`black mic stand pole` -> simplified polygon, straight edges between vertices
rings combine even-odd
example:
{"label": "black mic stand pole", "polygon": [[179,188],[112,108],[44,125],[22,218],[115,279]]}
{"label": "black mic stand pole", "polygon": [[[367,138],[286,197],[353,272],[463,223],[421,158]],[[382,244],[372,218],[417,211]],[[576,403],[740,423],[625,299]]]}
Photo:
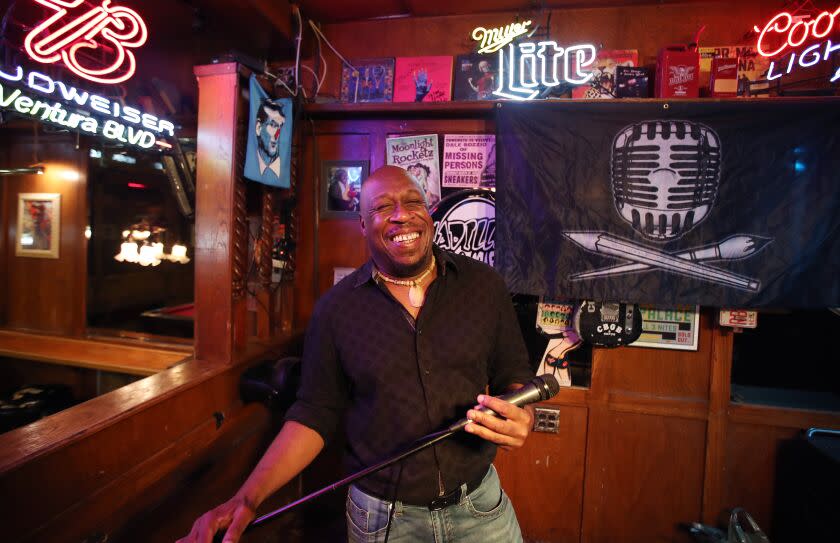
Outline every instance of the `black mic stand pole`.
{"label": "black mic stand pole", "polygon": [[314,492],[282,507],[259,517],[252,521],[246,528],[246,532],[252,528],[260,525],[282,514],[291,509],[329,492],[351,483],[366,476],[381,470],[404,459],[445,439],[458,431],[446,429],[423,437],[418,440],[410,447],[390,458],[371,466]]}
{"label": "black mic stand pole", "polygon": [[[246,527],[245,532],[270,520],[293,508],[334,490],[394,464],[449,437],[463,428],[468,421],[463,419],[457,423],[443,430],[421,437],[405,450],[392,457],[349,476],[282,507],[259,517],[254,520]],[[542,401],[554,396],[559,390],[559,385],[554,377],[549,374],[545,374],[534,379],[530,382],[539,392],[538,397],[507,398],[513,403],[520,406],[524,403],[530,403],[534,401]],[[495,414],[490,409],[484,409],[484,412]],[[216,534],[216,538],[221,540],[220,534]]]}

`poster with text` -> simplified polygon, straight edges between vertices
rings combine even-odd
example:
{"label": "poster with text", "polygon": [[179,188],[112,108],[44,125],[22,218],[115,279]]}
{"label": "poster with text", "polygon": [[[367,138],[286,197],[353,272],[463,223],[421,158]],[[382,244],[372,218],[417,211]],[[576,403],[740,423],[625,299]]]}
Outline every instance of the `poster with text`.
{"label": "poster with text", "polygon": [[643,323],[641,337],[629,346],[648,347],[668,349],[691,350],[696,351],[698,347],[699,306],[678,306],[666,307],[646,305],[640,305]]}
{"label": "poster with text", "polygon": [[495,149],[495,134],[446,134],[444,138],[442,187],[478,188],[490,188],[495,187],[496,168]]}
{"label": "poster with text", "polygon": [[431,134],[423,135],[399,137],[390,137],[386,139],[386,164],[391,165],[396,165],[406,170],[416,178],[424,190],[429,208],[438,203],[441,197],[438,140],[438,134]]}

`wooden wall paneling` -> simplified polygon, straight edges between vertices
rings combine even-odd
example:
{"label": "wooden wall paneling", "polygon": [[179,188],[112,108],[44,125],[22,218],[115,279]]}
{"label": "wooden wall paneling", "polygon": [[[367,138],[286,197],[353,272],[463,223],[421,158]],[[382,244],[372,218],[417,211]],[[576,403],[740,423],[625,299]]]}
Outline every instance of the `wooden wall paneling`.
{"label": "wooden wall paneling", "polygon": [[234,349],[235,312],[233,305],[233,280],[235,201],[237,126],[239,98],[239,81],[238,66],[234,63],[196,66],[194,71],[199,84],[199,103],[196,166],[195,259],[195,352],[198,359],[212,361],[231,361]]}
{"label": "wooden wall paneling", "polygon": [[734,423],[729,425],[726,432],[725,456],[722,460],[723,464],[721,491],[722,513],[734,507],[744,507],[772,539],[771,520],[775,495],[775,485],[778,451],[781,442],[796,438],[801,431],[796,428]]}
{"label": "wooden wall paneling", "polygon": [[75,272],[75,283],[70,294],[72,301],[71,334],[75,336],[82,336],[86,335],[87,321],[88,248],[88,240],[85,234],[86,227],[90,226],[88,199],[88,183],[89,149],[86,138],[83,142],[79,136],[75,134],[76,154],[75,168],[80,178],[75,183],[74,210],[62,225],[62,229],[66,236],[65,241],[69,246]]}
{"label": "wooden wall paneling", "polygon": [[[389,18],[401,16],[426,17],[471,13],[481,14],[473,17],[482,17],[493,12],[522,8],[521,17],[532,15],[531,10],[526,10],[525,5],[515,0],[465,0],[455,3],[448,0],[354,0],[338,5],[328,0],[309,0],[304,6],[304,13],[314,19],[332,22],[359,20],[375,18]],[[703,0],[660,0],[656,2],[649,0],[601,0],[589,3],[601,7],[623,7],[656,3],[663,4],[678,2],[682,4],[703,3]],[[578,0],[549,0],[541,3],[539,7],[557,9],[568,7],[578,7],[582,5]]]}
{"label": "wooden wall paneling", "polygon": [[[5,327],[32,330],[65,335],[83,336],[85,323],[85,302],[87,261],[84,228],[87,223],[86,187],[87,179],[87,160],[83,151],[75,148],[75,135],[37,135],[17,133],[7,148],[7,160],[11,166],[20,167],[31,165],[35,157],[46,166],[43,175],[35,174],[3,177],[6,195],[2,212],[7,222],[3,234],[6,239],[4,295],[7,301],[5,309]],[[31,192],[61,194],[60,208],[59,259],[15,256],[15,242],[17,234],[18,194]]]}
{"label": "wooden wall paneling", "polygon": [[[232,413],[218,429],[214,418],[207,418],[204,422],[134,465],[108,483],[96,488],[73,503],[59,514],[25,536],[22,541],[44,543],[84,540],[93,534],[111,534],[135,516],[155,506],[162,496],[168,496],[181,489],[184,481],[193,473],[222,462],[239,448],[250,453],[250,463],[243,465],[237,463],[230,466],[239,477],[256,463],[265,445],[265,431],[268,427],[268,411],[262,405],[252,404]],[[182,536],[188,533],[193,520],[204,511],[196,512],[185,504],[179,504],[163,525],[152,526],[145,523],[145,541],[174,541],[163,537],[167,534]],[[102,511],[112,511],[106,517]],[[202,450],[206,454],[195,454]]]}
{"label": "wooden wall paneling", "polygon": [[720,502],[721,512],[737,506],[746,508],[773,541],[772,527],[779,459],[779,451],[784,442],[801,438],[803,430],[813,427],[832,428],[840,430],[840,413],[823,412],[741,404],[728,406],[725,451],[722,460]]}
{"label": "wooden wall paneling", "polygon": [[614,542],[691,541],[687,533],[682,533],[676,523],[696,521],[700,518],[704,460],[705,422],[675,417],[616,412],[601,407],[590,412],[583,506],[582,541],[587,543]]}
{"label": "wooden wall paneling", "polygon": [[704,480],[702,522],[711,525],[716,525],[719,519],[719,515],[724,506],[721,496],[725,467],[724,462],[728,423],[726,414],[730,399],[732,350],[734,333],[731,329],[717,325],[714,327],[711,360],[711,372],[709,398],[709,411],[707,425],[706,462]]}
{"label": "wooden wall paneling", "polygon": [[275,327],[275,316],[276,312],[275,301],[276,297],[273,295],[271,278],[273,265],[272,261],[274,218],[274,189],[266,185],[261,186],[261,203],[260,230],[258,236],[258,242],[260,246],[260,258],[257,264],[259,287],[255,295],[258,306],[256,314],[256,336],[262,341],[270,338]]}
{"label": "wooden wall paneling", "polygon": [[313,134],[313,125],[304,121],[301,129],[305,134],[302,145],[299,172],[297,183],[297,202],[296,206],[298,218],[293,300],[293,321],[296,327],[305,327],[311,314],[316,299],[315,288],[318,271],[315,262],[317,255],[317,227],[318,213],[317,184],[316,163],[315,138]]}
{"label": "wooden wall paneling", "polygon": [[708,400],[710,391],[710,376],[709,361],[712,345],[713,327],[709,315],[701,314],[698,347],[697,351],[626,347],[603,351],[598,362],[603,365],[604,386],[613,393],[629,392],[633,395],[691,400]]}
{"label": "wooden wall paneling", "polygon": [[513,504],[526,541],[548,541],[558,543],[576,543],[580,541],[583,500],[583,481],[586,452],[587,407],[561,405],[553,402],[539,405],[560,409],[558,434],[544,433],[532,433],[524,447],[515,451],[500,450],[494,463],[499,471],[503,486]]}
{"label": "wooden wall paneling", "polygon": [[[152,493],[156,496],[165,496],[144,513],[139,514],[117,528],[111,540],[123,543],[171,543],[189,532],[192,524],[200,515],[231,497],[242,484],[245,477],[254,467],[267,446],[267,438],[273,438],[273,427],[266,432],[265,409],[260,406],[250,406],[246,416],[238,416],[234,428],[229,428],[226,435],[219,438],[220,443],[214,445],[212,453],[201,460],[206,469],[197,469],[195,474],[190,476],[188,485],[172,485],[171,481],[165,480],[166,489],[155,488]],[[242,539],[244,543],[279,541],[297,543],[304,541],[296,535],[300,531],[299,516],[296,512],[290,512],[248,532],[247,536]],[[294,483],[287,485],[271,496],[260,507],[257,514],[264,514],[290,502],[300,495]],[[178,466],[179,476],[188,473],[188,461]]]}
{"label": "wooden wall paneling", "polygon": [[[352,218],[330,219],[321,219],[319,223],[318,244],[318,286],[317,291],[320,296],[333,285],[333,268],[338,267],[357,267],[363,264],[367,258],[366,245],[360,231],[359,216]],[[317,155],[321,162],[339,160],[369,160],[369,169],[372,153],[370,133],[319,133],[317,139],[318,151]],[[320,163],[315,172],[317,180],[315,193],[320,204],[329,181],[323,178]]]}
{"label": "wooden wall paneling", "polygon": [[[10,215],[8,211],[10,208],[8,202],[10,197],[8,183],[4,182],[0,184],[0,285],[4,285],[0,290],[0,326],[7,327],[8,313],[7,315],[9,291],[5,287],[8,283],[8,269],[11,257],[9,253],[10,243]],[[0,164],[6,165],[8,144],[6,139],[0,139]]]}
{"label": "wooden wall paneling", "polygon": [[[751,31],[753,25],[768,20],[784,6],[784,0],[750,0],[736,3],[715,1],[670,4],[585,7],[573,7],[536,12],[527,9],[489,13],[435,17],[411,17],[382,20],[327,24],[323,28],[328,40],[348,60],[381,57],[466,54],[475,49],[476,43],[470,37],[472,29],[478,26],[489,28],[502,27],[512,22],[515,17],[532,19],[535,24],[544,24],[550,11],[551,19],[549,38],[563,45],[575,43],[593,43],[606,49],[638,49],[641,64],[653,65],[659,48],[669,44],[690,42],[701,27],[706,25],[700,41],[702,45],[729,45],[743,43],[745,34]],[[334,77],[325,83],[320,93],[330,96],[338,96],[340,77]],[[342,67],[336,55],[327,55],[328,73],[341,74]],[[360,39],[360,36],[375,36],[375,39]]]}
{"label": "wooden wall paneling", "polygon": [[[89,534],[88,530],[117,527],[140,511],[193,484],[195,475],[241,444],[248,442],[255,433],[265,433],[267,429],[264,409],[258,406],[243,407],[239,396],[239,382],[242,371],[267,352],[278,354],[299,352],[299,337],[286,337],[271,344],[250,347],[245,353],[238,354],[235,364],[192,360],[16,430],[0,435],[0,496],[15,496],[15,500],[4,501],[4,540],[15,541],[46,537],[66,537],[69,532]],[[239,472],[239,484],[247,474],[247,469]]]}
{"label": "wooden wall paneling", "polygon": [[805,429],[812,427],[840,428],[840,412],[818,411],[739,403],[730,403],[727,414],[730,424],[749,424],[757,426],[765,426],[786,428]]}
{"label": "wooden wall paneling", "polygon": [[[145,407],[142,416],[130,417],[101,429],[92,438],[79,440],[72,436],[70,443],[59,441],[58,436],[64,435],[66,428],[83,428],[90,434],[98,414],[90,411],[95,407],[102,413],[119,412],[132,405],[137,408],[166,389],[184,383],[183,377],[195,378],[198,360],[129,385],[87,404],[57,414],[0,437],[0,442],[17,448],[0,453],[0,494],[20,497],[6,507],[10,522],[5,525],[12,542],[61,514],[86,497],[111,484],[128,471],[208,421],[215,425],[213,412],[228,413],[238,400],[237,387],[231,384],[237,377],[221,378],[205,382],[204,387],[194,387]],[[6,465],[7,461],[23,453],[22,446],[29,446],[37,451],[36,442],[25,438],[30,435],[39,441],[52,444],[50,450],[36,458],[26,458],[21,465]],[[37,490],[50,488],[48,494]]]}

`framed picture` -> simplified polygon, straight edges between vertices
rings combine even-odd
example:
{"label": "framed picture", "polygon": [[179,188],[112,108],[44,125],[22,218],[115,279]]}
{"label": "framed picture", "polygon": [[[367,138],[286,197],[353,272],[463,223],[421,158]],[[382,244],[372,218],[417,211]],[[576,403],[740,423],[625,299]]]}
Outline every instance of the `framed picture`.
{"label": "framed picture", "polygon": [[59,259],[60,221],[60,194],[54,193],[19,193],[18,200],[17,235],[15,246],[15,252],[16,256]]}
{"label": "framed picture", "polygon": [[361,183],[368,175],[368,161],[323,161],[321,175],[321,218],[358,218],[361,187]]}

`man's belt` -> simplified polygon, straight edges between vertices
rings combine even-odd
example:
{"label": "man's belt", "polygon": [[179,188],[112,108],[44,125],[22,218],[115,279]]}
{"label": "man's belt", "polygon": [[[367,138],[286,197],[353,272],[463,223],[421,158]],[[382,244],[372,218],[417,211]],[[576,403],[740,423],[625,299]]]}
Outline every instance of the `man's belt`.
{"label": "man's belt", "polygon": [[[430,511],[434,511],[443,509],[449,506],[458,504],[460,502],[461,494],[461,486],[458,486],[457,488],[448,494],[436,497],[427,506]],[[468,482],[467,483],[467,494],[469,494],[479,487],[487,473],[485,472],[473,480]]]}

